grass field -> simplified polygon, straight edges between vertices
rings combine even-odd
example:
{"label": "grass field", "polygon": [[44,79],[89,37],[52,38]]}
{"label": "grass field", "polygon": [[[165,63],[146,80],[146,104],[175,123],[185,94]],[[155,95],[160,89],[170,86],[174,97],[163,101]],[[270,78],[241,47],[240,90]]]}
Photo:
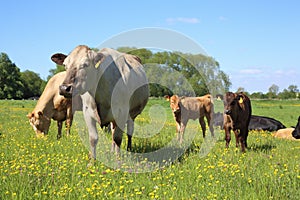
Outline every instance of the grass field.
{"label": "grass field", "polygon": [[[75,121],[71,130],[73,134],[67,138],[64,134],[62,139],[56,140],[57,129],[56,124],[52,122],[49,136],[37,139],[25,115],[32,110],[36,103],[35,101],[8,101],[1,100],[0,105],[0,199],[114,199],[292,199],[299,199],[300,177],[300,142],[284,140],[273,138],[269,132],[250,132],[248,139],[248,149],[245,154],[241,154],[239,149],[235,148],[234,137],[229,148],[225,149],[224,132],[216,129],[217,141],[206,154],[202,154],[204,141],[199,126],[196,121],[189,121],[187,135],[194,135],[188,149],[178,158],[168,165],[162,165],[158,169],[143,173],[139,173],[130,167],[126,170],[126,166],[116,169],[107,166],[105,162],[96,162],[94,166],[88,168],[88,151],[86,147],[87,135],[83,130],[80,121]],[[168,102],[162,99],[150,99],[145,111],[136,120],[138,126],[133,139],[133,153],[150,153],[163,148],[175,138],[175,124],[168,106]],[[253,114],[276,118],[288,127],[295,125],[300,114],[300,101],[252,101]],[[100,132],[99,155],[101,155],[102,146],[108,145],[110,136],[106,133]],[[216,111],[222,110],[222,102],[215,101]],[[124,134],[122,149],[126,147],[126,135]]]}

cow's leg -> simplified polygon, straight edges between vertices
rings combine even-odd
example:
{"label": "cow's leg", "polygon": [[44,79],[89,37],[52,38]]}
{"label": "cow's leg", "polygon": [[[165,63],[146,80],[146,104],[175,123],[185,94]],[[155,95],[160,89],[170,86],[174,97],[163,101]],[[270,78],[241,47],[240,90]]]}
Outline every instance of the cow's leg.
{"label": "cow's leg", "polygon": [[203,136],[203,138],[205,138],[206,126],[204,119],[204,116],[202,116],[199,118],[199,122],[202,130]]}
{"label": "cow's leg", "polygon": [[96,120],[89,114],[88,109],[83,109],[83,112],[86,124],[88,128],[89,136],[90,147],[91,153],[91,159],[96,159],[96,148],[98,140],[98,135],[96,125]]}
{"label": "cow's leg", "polygon": [[127,146],[127,151],[131,151],[132,149],[132,137],[134,130],[134,120],[129,117],[128,121],[127,122],[127,135],[128,139]]}
{"label": "cow's leg", "polygon": [[224,126],[225,134],[226,148],[228,148],[230,143],[231,138],[231,134],[230,131],[231,133],[231,128],[226,126]]}
{"label": "cow's leg", "polygon": [[120,149],[122,141],[123,128],[122,130],[115,122],[111,123],[113,124],[112,131],[112,146],[111,151],[116,153],[118,154],[120,153]]}
{"label": "cow's leg", "polygon": [[65,124],[66,126],[66,133],[68,137],[70,134],[70,129],[72,125],[73,118],[72,107],[69,107],[67,110],[67,115]]}
{"label": "cow's leg", "polygon": [[60,139],[62,135],[62,126],[63,122],[61,121],[57,121],[57,125],[58,129],[57,139]]}

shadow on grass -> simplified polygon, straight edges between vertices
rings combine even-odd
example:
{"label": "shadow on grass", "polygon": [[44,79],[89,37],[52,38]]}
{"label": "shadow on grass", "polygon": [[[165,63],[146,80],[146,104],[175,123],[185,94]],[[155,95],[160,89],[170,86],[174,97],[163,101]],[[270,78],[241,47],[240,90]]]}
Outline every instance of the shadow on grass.
{"label": "shadow on grass", "polygon": [[273,144],[270,144],[266,143],[268,144],[252,144],[248,149],[249,151],[260,152],[268,152],[277,147],[277,146]]}

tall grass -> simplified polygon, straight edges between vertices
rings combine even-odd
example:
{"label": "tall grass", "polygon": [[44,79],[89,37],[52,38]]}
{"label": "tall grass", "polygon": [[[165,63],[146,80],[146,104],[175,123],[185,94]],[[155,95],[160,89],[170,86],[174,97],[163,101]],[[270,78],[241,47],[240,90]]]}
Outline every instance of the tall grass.
{"label": "tall grass", "polygon": [[[32,110],[36,102],[32,101],[0,101],[0,147],[0,199],[155,199],[292,199],[299,199],[300,177],[300,142],[276,139],[267,132],[251,132],[248,138],[249,148],[245,154],[241,154],[232,141],[230,148],[226,149],[222,130],[217,130],[218,136],[215,144],[206,156],[201,156],[201,146],[204,142],[198,121],[189,121],[188,126],[192,130],[197,133],[190,146],[181,156],[170,164],[153,171],[145,173],[110,168],[98,160],[93,167],[88,168],[88,151],[81,139],[88,136],[77,133],[81,126],[76,121],[71,129],[72,133],[70,137],[63,136],[61,140],[56,140],[57,124],[52,122],[48,137],[37,139],[25,115]],[[133,152],[151,152],[167,145],[175,136],[175,125],[167,103],[161,99],[151,99],[145,111],[136,119],[138,126],[146,126],[149,122],[158,124],[144,133],[135,133],[136,136],[144,137],[133,137]],[[273,117],[283,122],[286,126],[295,125],[300,109],[297,101],[253,101],[253,114],[262,115]],[[165,125],[158,129],[161,115],[166,115]],[[160,114],[154,109],[151,117],[147,113],[156,104],[161,112]],[[108,141],[111,139],[108,133],[100,132]],[[121,148],[125,149],[126,143],[126,134]]]}

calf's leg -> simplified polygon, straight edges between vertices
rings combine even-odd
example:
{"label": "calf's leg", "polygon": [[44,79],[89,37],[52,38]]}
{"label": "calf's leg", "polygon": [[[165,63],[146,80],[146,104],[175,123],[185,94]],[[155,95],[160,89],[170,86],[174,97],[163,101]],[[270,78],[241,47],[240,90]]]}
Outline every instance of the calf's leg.
{"label": "calf's leg", "polygon": [[58,129],[57,139],[60,139],[62,135],[62,126],[63,122],[61,121],[57,121],[57,125]]}
{"label": "calf's leg", "polygon": [[206,126],[204,119],[204,116],[202,116],[199,118],[199,122],[202,129],[203,137],[204,138],[205,138]]}
{"label": "calf's leg", "polygon": [[248,133],[247,127],[246,129],[242,129],[240,130],[240,134],[237,136],[239,136],[239,140],[241,145],[241,150],[244,154],[245,150],[246,146],[247,148],[247,143],[246,141]]}
{"label": "calf's leg", "polygon": [[213,120],[213,116],[212,115],[214,114],[210,113],[212,114],[206,113],[206,117],[209,127],[211,134],[212,137],[214,137],[214,133],[213,122],[212,118]]}
{"label": "calf's leg", "polygon": [[230,131],[231,133],[231,128],[226,126],[224,126],[225,134],[226,148],[228,148],[230,143],[231,138],[231,134]]}

